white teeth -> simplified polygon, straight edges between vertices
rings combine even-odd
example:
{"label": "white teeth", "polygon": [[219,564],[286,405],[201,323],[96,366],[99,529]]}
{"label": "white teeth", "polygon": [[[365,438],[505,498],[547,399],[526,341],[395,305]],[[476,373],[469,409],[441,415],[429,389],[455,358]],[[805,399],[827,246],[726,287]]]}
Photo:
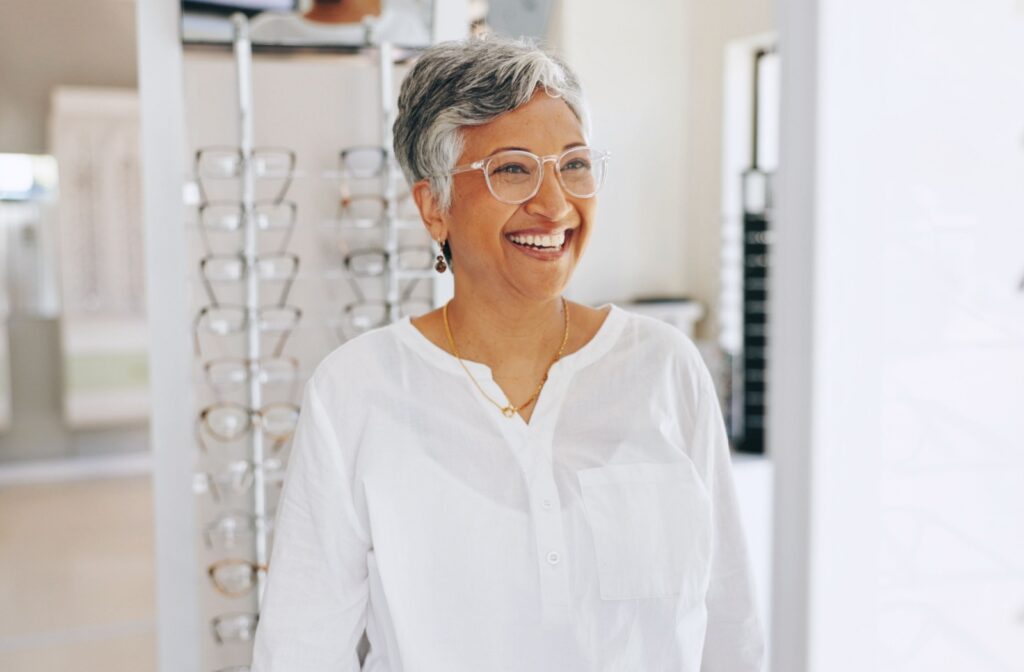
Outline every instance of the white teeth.
{"label": "white teeth", "polygon": [[508,237],[512,242],[538,247],[555,248],[560,247],[564,244],[565,238],[565,231],[554,235],[509,235]]}

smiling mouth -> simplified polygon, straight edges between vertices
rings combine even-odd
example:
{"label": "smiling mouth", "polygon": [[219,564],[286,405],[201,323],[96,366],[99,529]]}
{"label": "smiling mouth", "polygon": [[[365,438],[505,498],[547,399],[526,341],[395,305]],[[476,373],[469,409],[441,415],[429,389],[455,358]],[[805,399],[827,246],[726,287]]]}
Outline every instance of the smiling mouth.
{"label": "smiling mouth", "polygon": [[566,248],[573,237],[576,228],[572,228],[555,235],[530,235],[506,234],[505,237],[509,242],[518,247],[531,250],[556,253]]}

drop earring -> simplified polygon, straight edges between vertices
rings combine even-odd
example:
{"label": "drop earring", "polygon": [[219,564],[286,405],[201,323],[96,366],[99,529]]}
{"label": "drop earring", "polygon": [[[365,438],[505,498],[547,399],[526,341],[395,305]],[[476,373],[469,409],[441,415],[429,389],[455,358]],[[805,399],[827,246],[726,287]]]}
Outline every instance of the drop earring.
{"label": "drop earring", "polygon": [[444,273],[447,268],[447,265],[443,253],[443,241],[437,241],[440,248],[442,248],[441,253],[437,254],[436,261],[434,268],[439,273]]}

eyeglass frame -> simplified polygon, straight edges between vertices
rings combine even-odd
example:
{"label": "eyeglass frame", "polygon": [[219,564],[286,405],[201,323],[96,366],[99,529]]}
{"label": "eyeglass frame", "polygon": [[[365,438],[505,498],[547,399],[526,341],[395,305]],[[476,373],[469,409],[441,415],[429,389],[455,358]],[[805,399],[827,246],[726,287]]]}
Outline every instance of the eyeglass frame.
{"label": "eyeglass frame", "polygon": [[[411,244],[397,247],[394,254],[382,247],[370,247],[353,250],[343,256],[343,264],[345,268],[353,277],[364,278],[379,277],[386,274],[388,265],[394,257],[397,265],[397,258],[404,253],[415,252],[424,252],[426,261],[422,266],[404,267],[397,267],[401,271],[418,271],[431,269],[434,256],[434,251],[432,246],[428,244]],[[382,256],[384,269],[378,273],[361,273],[352,270],[352,261],[354,257],[376,255]]]}
{"label": "eyeglass frame", "polygon": [[[251,381],[253,374],[258,375],[267,369],[264,363],[277,361],[285,364],[290,372],[287,383],[294,386],[298,379],[298,373],[300,365],[298,359],[289,355],[278,355],[253,358],[226,356],[219,357],[206,361],[203,365],[203,371],[206,382],[213,389],[220,391],[237,386],[245,385]],[[211,371],[215,366],[227,364],[237,365],[246,371],[246,380],[239,383],[215,383]],[[273,385],[278,383],[261,381],[260,385]]]}
{"label": "eyeglass frame", "polygon": [[[213,288],[213,283],[236,283],[245,281],[252,265],[244,254],[220,254],[210,253],[203,256],[199,261],[200,278],[212,306],[220,306],[221,302],[217,298]],[[285,307],[288,295],[297,276],[300,263],[300,259],[297,254],[286,252],[277,252],[267,254],[257,255],[254,260],[256,266],[270,259],[284,259],[292,262],[292,268],[284,278],[267,278],[259,277],[257,281],[266,283],[280,282],[284,283],[278,300],[272,304],[267,304],[267,307]],[[218,260],[236,260],[241,262],[242,270],[239,278],[227,280],[211,280],[205,271],[208,264]]]}
{"label": "eyeglass frame", "polygon": [[[453,176],[464,173],[479,170],[483,172],[488,190],[494,198],[500,202],[512,205],[520,205],[530,200],[536,196],[543,182],[543,175],[545,164],[550,162],[555,164],[555,174],[560,187],[568,194],[576,198],[591,198],[595,196],[604,184],[604,171],[598,185],[594,192],[586,196],[576,195],[565,185],[561,172],[558,166],[560,160],[569,153],[583,149],[591,151],[593,160],[605,163],[612,157],[610,152],[595,150],[586,145],[578,145],[570,148],[556,155],[539,156],[526,150],[504,150],[470,163],[455,167],[444,173],[432,175],[427,177]],[[509,153],[515,153],[531,157],[540,164],[540,177],[531,193],[520,200],[507,200],[498,196],[493,189],[487,168],[489,163],[498,156]]]}
{"label": "eyeglass frame", "polygon": [[[228,443],[235,441],[252,430],[258,429],[269,438],[278,441],[288,441],[294,433],[294,429],[284,434],[267,431],[265,418],[270,408],[283,407],[294,412],[297,424],[301,410],[300,406],[291,402],[276,402],[268,403],[258,408],[230,401],[216,401],[202,408],[199,413],[198,422],[201,427],[205,426],[207,432],[217,441]],[[217,409],[232,409],[242,412],[247,418],[247,422],[243,429],[235,436],[227,436],[219,433],[211,427],[207,418]]]}
{"label": "eyeglass frame", "polygon": [[[214,251],[214,246],[210,244],[209,234],[229,234],[237,235],[244,230],[245,219],[253,216],[262,209],[270,207],[283,207],[287,209],[288,215],[288,223],[282,227],[261,229],[265,231],[284,231],[284,235],[278,246],[276,253],[280,254],[286,252],[295,228],[297,217],[297,205],[294,201],[281,199],[259,199],[254,201],[251,209],[247,210],[243,202],[232,200],[204,200],[198,204],[199,230],[207,254],[222,254]],[[212,207],[227,207],[238,208],[240,224],[236,230],[219,229],[206,224],[204,220],[204,213]]]}
{"label": "eyeglass frame", "polygon": [[[211,145],[197,148],[194,153],[193,164],[193,172],[202,202],[208,201],[207,191],[203,184],[203,177],[199,170],[202,155],[217,152],[237,155],[239,162],[239,175],[216,177],[205,176],[206,180],[235,180],[240,179],[244,163],[253,160],[257,154],[279,154],[288,158],[288,168],[283,175],[273,175],[272,177],[283,179],[281,187],[272,199],[268,199],[278,203],[283,200],[289,189],[294,176],[297,156],[295,151],[287,148],[279,147],[260,147],[252,148],[247,157],[240,147],[228,145]],[[268,179],[262,176],[253,176],[257,179]]]}
{"label": "eyeglass frame", "polygon": [[[276,458],[271,458],[259,464],[251,460],[235,460],[228,463],[225,469],[214,471],[202,471],[194,473],[194,493],[199,494],[208,493],[213,500],[219,503],[231,498],[231,495],[240,495],[248,491],[253,486],[255,471],[263,471],[265,482],[276,486],[279,490],[283,488],[286,466],[283,461]],[[233,488],[227,492],[223,492],[219,482],[225,474],[235,475],[234,467],[241,467],[241,472],[245,485],[241,488]],[[199,488],[198,483],[202,483],[205,490]],[[267,480],[268,475],[273,475],[272,479]]]}
{"label": "eyeglass frame", "polygon": [[[221,614],[214,617],[210,622],[215,642],[219,645],[223,645],[229,642],[235,641],[244,642],[251,642],[254,636],[259,620],[259,614],[255,613],[235,612],[236,613]],[[225,623],[232,619],[237,619],[240,617],[244,617],[246,621],[246,636],[242,637],[235,637],[224,639],[219,631],[218,626],[221,623]]]}
{"label": "eyeglass frame", "polygon": [[216,572],[221,568],[227,566],[248,566],[254,579],[260,572],[264,573],[268,571],[268,565],[264,564],[256,563],[246,560],[235,558],[226,558],[216,561],[207,567],[207,573],[215,589],[224,596],[231,598],[240,598],[249,594],[255,586],[255,580],[245,589],[239,592],[230,591],[220,584],[215,577]]}
{"label": "eyeglass frame", "polygon": [[[193,323],[194,353],[196,357],[201,358],[205,356],[202,350],[199,335],[200,331],[199,326],[204,316],[217,309],[241,310],[244,314],[243,323],[239,329],[229,334],[221,334],[211,331],[214,335],[221,336],[243,334],[253,316],[253,311],[246,306],[238,304],[210,304],[200,308]],[[285,344],[302,317],[302,309],[293,305],[265,305],[255,310],[257,321],[262,312],[269,310],[287,310],[295,316],[292,324],[289,328],[280,330],[280,336],[269,356],[274,357],[280,357]],[[266,329],[261,329],[260,333],[273,333],[278,330]]]}
{"label": "eyeglass frame", "polygon": [[[349,194],[345,193],[339,200],[337,222],[345,228],[364,229],[370,229],[381,226],[390,218],[387,210],[389,201],[384,195],[377,193],[363,193]],[[404,189],[394,197],[396,208],[392,215],[393,220],[400,222],[419,222],[421,219],[411,191]],[[357,201],[379,203],[381,211],[379,215],[372,217],[359,217],[351,214],[351,205]]]}
{"label": "eyeglass frame", "polygon": [[332,321],[339,340],[344,341],[370,330],[388,324],[387,317],[381,322],[366,329],[352,328],[357,333],[352,336],[345,335],[342,339],[342,333],[338,332],[338,327],[351,326],[351,315],[355,308],[362,306],[383,306],[389,316],[392,304],[400,307],[411,301],[422,301],[432,309],[433,304],[430,298],[420,298],[412,299],[412,293],[418,284],[419,278],[413,278],[401,294],[397,302],[392,302],[385,300],[367,300],[352,278],[357,292],[358,300],[346,304],[343,308],[339,317]]}
{"label": "eyeglass frame", "polygon": [[[241,509],[234,509],[222,513],[204,526],[202,534],[207,548],[213,550],[217,549],[230,550],[237,548],[236,538],[240,536],[252,536],[259,532],[263,532],[269,536],[273,534],[276,520],[276,513],[269,513],[261,515],[257,515]],[[245,521],[245,526],[240,533],[234,534],[228,542],[226,537],[220,545],[214,542],[221,537],[215,537],[214,533],[221,529],[217,526],[224,521],[230,519],[241,520]]]}
{"label": "eyeglass frame", "polygon": [[[340,149],[338,154],[339,164],[339,171],[343,177],[359,179],[370,179],[384,176],[397,167],[392,153],[389,148],[383,145],[354,145]],[[378,168],[372,172],[354,170],[349,161],[349,157],[360,152],[368,153],[380,157],[380,163]]]}

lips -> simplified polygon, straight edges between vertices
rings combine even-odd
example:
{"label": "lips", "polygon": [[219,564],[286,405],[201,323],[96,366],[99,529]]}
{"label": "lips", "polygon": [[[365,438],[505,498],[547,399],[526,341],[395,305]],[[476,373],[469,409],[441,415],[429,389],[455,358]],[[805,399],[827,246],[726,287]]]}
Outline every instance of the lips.
{"label": "lips", "polygon": [[[559,259],[569,247],[574,237],[576,229],[565,229],[565,238],[563,243],[559,248],[550,250],[539,249],[516,243],[509,239],[508,235],[504,236],[505,240],[517,250],[525,255],[539,260],[550,261]],[[522,235],[525,233],[518,230],[515,234]],[[541,231],[534,234],[542,234],[545,232]]]}

